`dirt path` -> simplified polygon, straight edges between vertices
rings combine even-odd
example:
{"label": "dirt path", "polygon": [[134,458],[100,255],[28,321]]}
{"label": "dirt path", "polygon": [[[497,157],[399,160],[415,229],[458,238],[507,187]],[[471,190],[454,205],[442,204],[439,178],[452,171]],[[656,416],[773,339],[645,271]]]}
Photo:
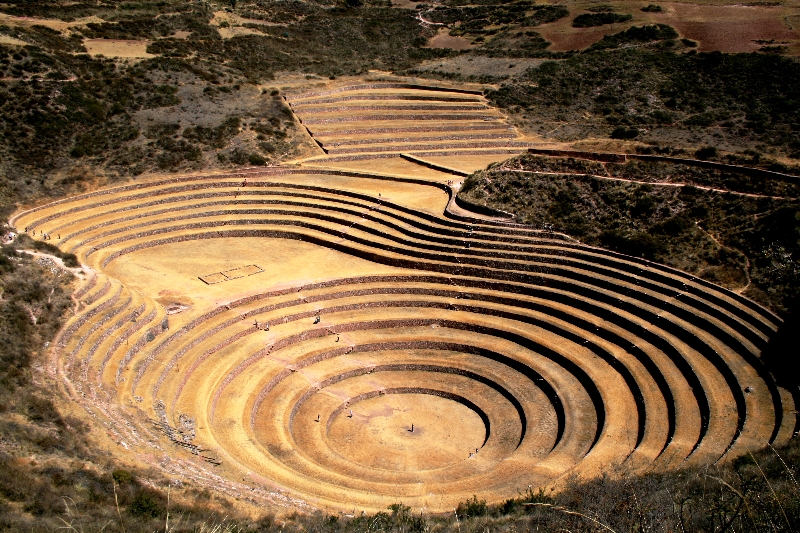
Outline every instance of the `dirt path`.
{"label": "dirt path", "polygon": [[[446,26],[446,24],[442,23],[436,23],[428,20],[424,18],[423,13],[419,12],[421,13],[417,13],[416,17],[423,25],[434,26]],[[428,9],[426,13],[433,10],[433,8]]]}
{"label": "dirt path", "polygon": [[719,242],[717,238],[713,236],[713,235],[700,225],[699,221],[695,221],[695,226],[699,229],[715,243],[720,247],[720,248],[724,246],[723,244]]}
{"label": "dirt path", "polygon": [[582,173],[548,172],[520,170],[500,167],[499,170],[529,174],[548,175],[559,175],[572,176],[591,177],[604,180],[656,186],[677,187],[691,186],[701,190],[732,194],[740,196],[758,198],[765,198],[779,200],[794,200],[794,198],[779,196],[762,195],[753,193],[746,193],[696,185],[683,182],[671,183],[655,182],[651,182],[606,176]]}
{"label": "dirt path", "polygon": [[92,271],[92,269],[84,265],[80,267],[67,267],[64,263],[62,259],[52,255],[25,249],[20,249],[19,251],[38,258],[45,258],[53,261],[60,269],[71,272],[74,275],[79,277]]}
{"label": "dirt path", "polygon": [[[745,275],[747,282],[744,286],[735,289],[731,288],[732,291],[738,294],[741,294],[748,289],[751,284],[751,279],[749,273],[751,264],[746,254],[742,253],[745,258]],[[699,221],[695,221],[695,226],[716,244],[721,248],[723,247],[732,248],[723,244],[712,234],[700,225]]]}
{"label": "dirt path", "polygon": [[[53,255],[29,250],[21,249],[20,251],[39,259],[46,259],[53,262],[59,269],[72,273],[79,281],[81,286],[88,279],[96,274],[93,269],[85,265],[81,265],[81,267],[67,267],[64,263],[62,259]],[[80,302],[75,298],[74,293],[69,297],[73,300],[74,306],[73,312],[77,314],[80,308]]]}
{"label": "dirt path", "polygon": [[731,289],[736,293],[741,295],[752,285],[752,280],[749,273],[751,268],[751,264],[749,258],[745,255],[746,264],[745,267],[745,272],[747,283],[742,287],[738,289]]}

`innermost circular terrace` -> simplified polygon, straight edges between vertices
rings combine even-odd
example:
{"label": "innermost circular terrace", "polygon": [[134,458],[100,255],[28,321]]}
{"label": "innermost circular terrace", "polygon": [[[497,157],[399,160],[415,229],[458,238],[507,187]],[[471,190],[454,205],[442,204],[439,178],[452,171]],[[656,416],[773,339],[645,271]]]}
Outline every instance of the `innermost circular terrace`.
{"label": "innermost circular terrace", "polygon": [[481,416],[471,408],[456,400],[424,393],[378,395],[354,404],[349,408],[337,413],[330,426],[327,436],[332,448],[340,455],[365,466],[393,471],[411,472],[441,468],[469,458],[470,449],[473,453],[483,445],[487,431]]}

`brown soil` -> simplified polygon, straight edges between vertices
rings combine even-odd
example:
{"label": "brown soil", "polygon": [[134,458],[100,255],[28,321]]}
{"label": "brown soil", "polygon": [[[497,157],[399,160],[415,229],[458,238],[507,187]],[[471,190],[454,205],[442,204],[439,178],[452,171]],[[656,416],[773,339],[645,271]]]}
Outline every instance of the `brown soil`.
{"label": "brown soil", "polygon": [[29,27],[36,25],[45,26],[55,30],[61,31],[66,30],[75,26],[81,26],[90,23],[104,23],[105,21],[96,16],[87,17],[81,18],[71,22],[67,22],[56,19],[44,19],[28,17],[16,17],[4,13],[0,13],[0,25]]}
{"label": "brown soil", "polygon": [[583,49],[600,40],[603,36],[621,31],[635,25],[662,23],[675,27],[682,37],[698,41],[698,51],[751,52],[759,49],[763,45],[755,41],[773,41],[777,44],[788,44],[790,53],[800,53],[800,35],[797,31],[797,25],[792,23],[800,14],[800,8],[794,5],[771,6],[717,5],[701,5],[685,3],[660,3],[664,13],[646,13],[639,10],[644,3],[621,2],[613,4],[619,13],[629,13],[634,16],[630,22],[591,28],[571,28],[573,16],[542,26],[538,30],[542,37],[553,43],[548,50],[559,51]]}
{"label": "brown soil", "polygon": [[746,52],[758,50],[761,46],[756,40],[767,41],[771,40],[796,43],[800,39],[800,35],[785,24],[783,20],[786,10],[781,7],[727,6],[701,6],[677,3],[664,5],[666,12],[660,16],[654,14],[653,19],[664,19],[664,22],[676,28],[682,36],[699,42],[699,51]]}
{"label": "brown soil", "polygon": [[548,49],[552,51],[563,51],[578,50],[587,48],[607,35],[627,28],[629,25],[618,24],[598,27],[594,28],[571,28],[569,19],[568,21],[559,25],[560,21],[547,28],[542,28],[539,32],[545,39],[553,43]]}
{"label": "brown soil", "polygon": [[463,37],[451,36],[448,34],[446,29],[441,29],[437,35],[430,39],[429,45],[432,48],[463,50],[475,47],[470,40]]}

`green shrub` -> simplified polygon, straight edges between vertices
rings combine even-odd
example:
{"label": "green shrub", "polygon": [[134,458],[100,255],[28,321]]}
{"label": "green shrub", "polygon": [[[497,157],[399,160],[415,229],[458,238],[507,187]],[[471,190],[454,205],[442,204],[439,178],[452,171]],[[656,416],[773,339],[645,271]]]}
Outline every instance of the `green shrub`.
{"label": "green shrub", "polygon": [[558,4],[552,5],[540,5],[531,6],[534,10],[533,14],[526,17],[522,22],[522,26],[536,26],[556,21],[569,16],[569,11],[566,6]]}
{"label": "green shrub", "polygon": [[532,27],[556,21],[569,15],[567,7],[563,5],[533,4],[523,1],[486,5],[452,6],[438,6],[425,14],[431,21],[446,24],[452,27],[450,35],[462,35],[467,34],[473,36],[494,35],[498,26]]}
{"label": "green shrub", "polygon": [[572,22],[572,27],[578,28],[593,27],[617,23],[626,22],[632,19],[632,15],[626,14],[621,14],[609,12],[604,12],[600,13],[579,14]]}
{"label": "green shrub", "polygon": [[632,127],[616,127],[611,133],[611,138],[616,139],[633,139],[639,136],[639,129]]}
{"label": "green shrub", "polygon": [[478,500],[476,495],[473,495],[473,498],[459,503],[456,509],[456,515],[460,519],[465,519],[488,515],[488,507],[485,500]]}
{"label": "green shrub", "polygon": [[[776,311],[782,310],[794,297],[800,298],[800,275],[791,274],[800,270],[793,258],[800,255],[800,186],[784,180],[767,180],[737,173],[670,163],[636,161],[603,164],[566,158],[525,155],[505,163],[507,167],[539,172],[535,175],[503,171],[496,166],[469,176],[460,193],[468,201],[513,213],[519,221],[538,227],[553,227],[591,245],[603,246],[620,252],[661,262],[732,288],[748,287],[747,294]],[[715,193],[690,184],[711,188],[737,190],[757,195],[785,197],[781,199]],[[654,185],[598,179],[584,174],[601,175],[625,180],[648,181]],[[683,187],[658,186],[657,182],[670,184],[690,182]],[[747,271],[752,282],[747,286]]]}
{"label": "green shrub", "polygon": [[641,8],[641,11],[646,12],[650,12],[659,13],[663,12],[662,6],[653,4],[650,4],[646,6]]}
{"label": "green shrub", "polygon": [[551,505],[555,502],[553,497],[545,493],[544,488],[540,488],[535,493],[532,488],[528,487],[525,495],[517,498],[512,498],[504,501],[497,509],[501,515],[508,515],[517,513],[521,511],[532,512],[536,511],[536,505],[542,504],[545,505]]}
{"label": "green shrub", "polygon": [[658,238],[646,232],[632,232],[630,233],[619,230],[606,230],[601,233],[599,237],[599,242],[605,247],[631,256],[640,257],[651,260],[655,260],[659,255],[665,251],[665,247]]}
{"label": "green shrub", "polygon": [[232,150],[229,155],[229,160],[236,165],[246,165],[249,161],[249,154],[243,150],[237,147]]}
{"label": "green shrub", "polygon": [[117,484],[121,485],[133,482],[133,475],[129,471],[122,469],[115,469],[112,473],[112,477]]}
{"label": "green shrub", "polygon": [[643,26],[634,26],[624,31],[609,35],[604,36],[601,40],[590,47],[590,50],[600,50],[613,48],[617,48],[625,44],[638,43],[649,43],[677,38],[678,34],[676,30],[670,26],[665,24],[652,24]]}
{"label": "green shrub", "polygon": [[65,266],[72,268],[76,268],[80,266],[76,256],[72,253],[62,252],[60,248],[47,242],[33,239],[27,234],[23,233],[18,235],[15,241],[15,247],[19,249],[32,249],[39,252],[55,256],[63,260]]}
{"label": "green shrub", "polygon": [[61,257],[63,261],[65,266],[71,268],[77,268],[81,266],[80,263],[75,255],[71,253],[66,253],[62,252]]}
{"label": "green shrub", "polygon": [[684,121],[684,125],[693,126],[708,127],[717,122],[715,117],[713,113],[700,113],[691,116]]}
{"label": "green shrub", "polygon": [[[603,135],[609,126],[630,126],[649,129],[648,140],[676,149],[697,143],[689,140],[700,134],[711,136],[719,133],[715,130],[700,133],[695,129],[724,125],[726,150],[743,151],[759,144],[775,148],[780,155],[800,153],[800,147],[793,147],[800,131],[800,61],[772,54],[679,53],[686,48],[675,48],[675,52],[662,50],[663,43],[676,37],[677,32],[668,26],[651,25],[607,36],[583,53],[574,54],[563,61],[545,63],[486,93],[492,103],[504,109],[536,133],[567,142]],[[593,106],[598,95],[612,94],[619,103]],[[670,120],[653,121],[655,111],[669,114]],[[554,130],[546,125],[552,122],[568,123],[569,127]],[[622,46],[623,42],[641,46]]]}
{"label": "green shrub", "polygon": [[47,424],[61,422],[61,418],[54,404],[48,399],[33,395],[27,398],[26,415],[30,420]]}
{"label": "green shrub", "polygon": [[146,489],[140,489],[128,506],[128,512],[133,516],[137,518],[147,519],[148,518],[153,519],[163,517],[165,510],[161,503],[161,495]]}
{"label": "green shrub", "polygon": [[717,157],[717,148],[712,146],[707,146],[699,149],[695,152],[695,157],[698,159],[705,160],[712,159]]}
{"label": "green shrub", "polygon": [[260,155],[256,153],[252,153],[248,156],[248,160],[251,165],[260,166],[266,165],[267,159]]}
{"label": "green shrub", "polygon": [[202,143],[214,148],[220,149],[225,147],[230,140],[232,138],[239,133],[241,125],[241,119],[237,116],[229,116],[224,121],[214,128],[210,128],[201,126],[188,127],[183,131],[182,136],[189,140]]}

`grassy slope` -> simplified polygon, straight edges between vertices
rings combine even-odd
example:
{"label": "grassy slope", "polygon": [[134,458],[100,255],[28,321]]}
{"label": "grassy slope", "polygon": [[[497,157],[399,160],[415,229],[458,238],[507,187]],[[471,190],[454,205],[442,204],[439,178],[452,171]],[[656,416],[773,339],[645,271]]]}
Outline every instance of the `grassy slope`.
{"label": "grassy slope", "polygon": [[[584,242],[667,264],[734,289],[744,289],[746,295],[779,312],[797,304],[800,270],[795,259],[800,253],[800,190],[796,184],[781,182],[771,183],[732,174],[661,163],[629,162],[625,164],[603,164],[581,160],[530,156],[518,157],[475,174],[466,181],[461,193],[468,200],[515,213],[520,221],[540,227],[550,225]],[[762,197],[703,190],[695,186],[770,196]],[[645,184],[602,179],[603,177],[650,182]],[[662,186],[657,183],[688,183],[686,187]]]}
{"label": "grassy slope", "polygon": [[[499,72],[496,76],[483,76],[479,81],[500,84],[486,95],[493,103],[506,111],[519,128],[557,141],[576,142],[612,138],[631,141],[642,150],[691,154],[700,146],[714,146],[738,163],[768,166],[779,160],[786,166],[797,166],[800,159],[800,60],[771,53],[736,54],[696,53],[694,42],[680,38],[676,30],[664,25],[637,26],[607,36],[586,50],[554,53],[547,50],[548,45],[535,30],[540,21],[520,16],[509,6],[495,15],[486,15],[487,6],[463,8],[459,0],[453,0],[448,8],[438,7],[425,16],[452,24],[451,34],[468,37],[478,47],[462,53],[466,55],[517,58],[522,57],[552,59],[513,77]],[[476,80],[445,69],[424,71],[411,69],[414,74],[457,80]],[[543,24],[565,15],[553,7],[541,12]]]}
{"label": "grassy slope", "polygon": [[[91,15],[106,19],[60,32],[43,26],[23,27],[0,26],[0,34],[30,43],[25,47],[0,45],[0,204],[0,211],[8,212],[14,202],[56,196],[148,172],[167,172],[262,165],[315,149],[276,91],[261,92],[278,71],[300,71],[311,77],[366,73],[370,69],[403,69],[423,58],[446,54],[422,48],[431,32],[417,25],[410,11],[394,10],[379,5],[348,9],[303,2],[290,2],[267,8],[256,2],[240,2],[239,13],[252,19],[247,25],[254,33],[223,40],[213,20],[217,5],[177,1],[167,2],[116,2],[62,6],[56,4],[17,2],[3,10],[14,15],[55,16],[68,20]],[[147,39],[156,58],[136,62],[105,59],[84,54],[82,38]]]}
{"label": "grassy slope", "polygon": [[[54,196],[147,172],[166,172],[265,164],[314,148],[279,99],[259,92],[279,72],[291,71],[326,77],[366,73],[369,69],[409,71],[422,60],[458,53],[423,47],[435,30],[419,24],[412,10],[390,9],[380,0],[353,9],[300,0],[275,4],[240,0],[234,13],[248,34],[222,40],[216,13],[222,5],[175,2],[111,2],[83,4],[13,2],[1,10],[14,15],[62,17],[65,21],[91,15],[103,20],[58,31],[45,27],[0,26],[0,34],[30,43],[30,47],[0,46],[0,205]],[[777,156],[798,155],[797,130],[800,126],[800,69],[796,60],[772,55],[692,54],[667,28],[633,29],[608,37],[587,53],[552,54],[534,28],[569,15],[566,8],[518,2],[503,6],[422,8],[426,17],[453,25],[452,32],[474,38],[481,46],[463,54],[497,57],[570,57],[562,62],[549,62],[507,81],[488,96],[524,129],[562,140],[579,140],[613,133],[657,146],[658,150],[675,152],[706,144],[739,154],[738,161],[770,165],[769,159],[751,149]],[[108,60],[83,54],[82,38],[141,39],[152,41],[147,50],[159,56],[138,62]]]}
{"label": "grassy slope", "polygon": [[295,152],[306,140],[281,98],[261,93],[257,87],[236,83],[234,78],[220,76],[215,69],[172,59],[157,59],[132,65],[60,51],[56,42],[52,47],[0,47],[0,62],[15,79],[0,82],[0,128],[5,133],[0,147],[1,161],[0,204],[64,195],[73,190],[144,173],[263,164]]}
{"label": "grassy slope", "polygon": [[[0,245],[0,531],[50,531],[70,525],[77,531],[99,531],[105,526],[118,531],[150,531],[163,526],[167,504],[166,488],[169,482],[155,473],[141,472],[140,479],[119,468],[92,445],[97,437],[81,419],[71,416],[56,391],[58,387],[43,369],[43,352],[72,311],[75,303],[70,298],[75,277],[46,257],[35,258],[22,250],[32,250],[61,257],[68,266],[76,259],[48,245],[22,236],[12,245]],[[221,522],[231,510],[231,503],[216,497],[201,488],[183,487],[173,490],[172,512],[181,516],[190,529],[207,522]]]}
{"label": "grassy slope", "polygon": [[[710,145],[732,152],[744,152],[752,149],[800,158],[800,105],[800,63],[796,59],[764,54],[739,54],[735,55],[680,53],[682,46],[669,39],[657,45],[599,49],[576,55],[562,62],[546,62],[488,95],[494,103],[511,111],[521,125],[542,134],[552,131],[552,138],[573,141],[591,137],[606,137],[618,130],[617,136],[633,138],[650,145],[683,148]],[[634,130],[630,136],[622,132],[619,128]]]}

